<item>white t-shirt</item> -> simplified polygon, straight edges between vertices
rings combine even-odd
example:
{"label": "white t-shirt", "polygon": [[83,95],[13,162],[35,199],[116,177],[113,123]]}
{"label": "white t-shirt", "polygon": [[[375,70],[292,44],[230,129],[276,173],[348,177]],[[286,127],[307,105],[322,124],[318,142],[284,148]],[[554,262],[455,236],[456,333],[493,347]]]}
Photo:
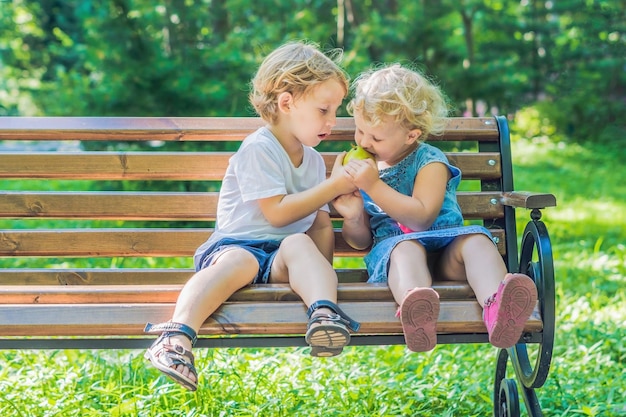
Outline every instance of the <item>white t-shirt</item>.
{"label": "white t-shirt", "polygon": [[[257,200],[278,195],[298,193],[314,187],[326,179],[326,170],[323,158],[314,148],[304,146],[303,162],[298,168],[294,167],[285,150],[267,127],[262,127],[247,137],[242,143],[239,149],[230,159],[220,190],[215,231],[206,243],[198,249],[197,254],[216,241],[225,237],[239,239],[270,240],[280,241],[291,234],[306,232],[312,225],[316,216],[315,212],[293,223],[283,227],[272,227],[262,214]],[[329,206],[325,205],[322,210],[329,211]]]}

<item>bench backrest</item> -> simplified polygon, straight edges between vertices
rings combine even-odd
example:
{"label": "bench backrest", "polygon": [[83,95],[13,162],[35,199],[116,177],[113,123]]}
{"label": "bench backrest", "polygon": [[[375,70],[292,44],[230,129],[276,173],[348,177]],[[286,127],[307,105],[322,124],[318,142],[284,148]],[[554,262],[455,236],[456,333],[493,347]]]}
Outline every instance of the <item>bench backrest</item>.
{"label": "bench backrest", "polygon": [[[0,216],[0,284],[107,284],[184,283],[190,275],[190,256],[211,233],[216,211],[219,186],[230,156],[243,138],[263,123],[256,118],[0,118],[0,140],[6,141],[0,153]],[[492,230],[500,251],[509,264],[516,261],[506,257],[507,253],[516,254],[515,240],[506,239],[508,235],[515,237],[515,221],[508,218],[501,200],[504,192],[512,190],[512,176],[506,120],[491,118],[450,118],[448,130],[443,136],[430,138],[429,143],[443,147],[452,163],[462,169],[464,182],[458,196],[465,218],[469,221],[480,221]],[[353,141],[354,126],[351,118],[341,118],[332,135],[321,147],[329,172],[338,149],[348,149]],[[361,257],[363,253],[350,248],[337,232],[336,257]],[[355,271],[342,273],[342,280],[357,281],[366,279],[359,262],[354,262]],[[49,140],[61,147],[51,151],[38,151],[35,145],[46,145]],[[125,145],[123,150],[117,150],[115,145]],[[158,260],[164,257],[170,258],[164,263]],[[180,258],[174,265],[172,257]],[[323,151],[334,146],[335,151]]]}

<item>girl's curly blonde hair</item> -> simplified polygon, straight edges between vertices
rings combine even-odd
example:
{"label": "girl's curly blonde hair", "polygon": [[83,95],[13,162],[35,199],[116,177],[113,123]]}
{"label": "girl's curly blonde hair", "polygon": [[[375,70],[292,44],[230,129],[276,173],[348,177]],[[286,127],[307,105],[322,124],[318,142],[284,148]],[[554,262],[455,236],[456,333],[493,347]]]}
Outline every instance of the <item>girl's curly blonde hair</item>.
{"label": "girl's curly blonde hair", "polygon": [[390,117],[392,121],[399,123],[408,130],[418,129],[422,131],[421,140],[426,140],[430,134],[442,134],[445,128],[448,109],[446,98],[438,86],[433,83],[418,71],[403,67],[399,64],[392,64],[384,67],[374,68],[359,75],[353,83],[354,96],[348,104],[347,109],[352,116],[356,110],[360,113],[366,122],[375,126],[385,121]]}
{"label": "girl's curly blonde hair", "polygon": [[342,51],[334,48],[325,55],[315,45],[302,42],[288,42],[275,50],[264,59],[251,83],[250,102],[259,116],[267,122],[272,123],[276,122],[278,115],[278,106],[277,97],[284,92],[290,92],[295,99],[301,98],[310,92],[312,88],[330,79],[335,79],[343,85],[346,95],[349,88],[349,79],[345,71],[340,68],[338,64],[342,56]]}

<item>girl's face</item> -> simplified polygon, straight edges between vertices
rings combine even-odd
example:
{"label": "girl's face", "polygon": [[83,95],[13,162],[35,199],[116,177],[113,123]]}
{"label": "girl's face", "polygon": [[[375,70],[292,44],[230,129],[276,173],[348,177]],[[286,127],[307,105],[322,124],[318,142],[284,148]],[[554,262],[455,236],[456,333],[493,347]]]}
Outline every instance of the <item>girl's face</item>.
{"label": "girl's face", "polygon": [[338,80],[330,79],[320,84],[313,89],[306,95],[297,99],[289,104],[289,117],[292,134],[304,145],[312,147],[316,146],[330,135],[332,129],[336,124],[336,112],[342,103],[345,96],[345,91],[343,86]]}
{"label": "girl's face", "polygon": [[375,155],[376,159],[379,164],[379,168],[383,168],[394,165],[400,161],[415,149],[419,144],[418,140],[421,134],[420,129],[409,130],[402,126],[400,123],[393,121],[391,117],[386,117],[378,126],[373,126],[365,121],[360,111],[355,111],[354,115],[354,119],[356,127],[355,132],[355,142],[369,152]]}

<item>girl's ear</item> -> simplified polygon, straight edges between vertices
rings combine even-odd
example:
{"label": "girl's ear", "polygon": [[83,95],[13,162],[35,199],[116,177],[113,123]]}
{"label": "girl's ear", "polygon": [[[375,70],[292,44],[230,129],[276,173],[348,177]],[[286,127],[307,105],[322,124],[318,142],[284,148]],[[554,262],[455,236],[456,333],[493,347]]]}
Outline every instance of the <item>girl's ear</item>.
{"label": "girl's ear", "polygon": [[407,144],[412,144],[417,141],[419,140],[419,139],[422,135],[422,131],[419,129],[412,129],[414,130],[410,130],[407,136]]}
{"label": "girl's ear", "polygon": [[293,104],[293,96],[288,92],[282,92],[278,97],[278,110],[284,113],[289,113]]}

